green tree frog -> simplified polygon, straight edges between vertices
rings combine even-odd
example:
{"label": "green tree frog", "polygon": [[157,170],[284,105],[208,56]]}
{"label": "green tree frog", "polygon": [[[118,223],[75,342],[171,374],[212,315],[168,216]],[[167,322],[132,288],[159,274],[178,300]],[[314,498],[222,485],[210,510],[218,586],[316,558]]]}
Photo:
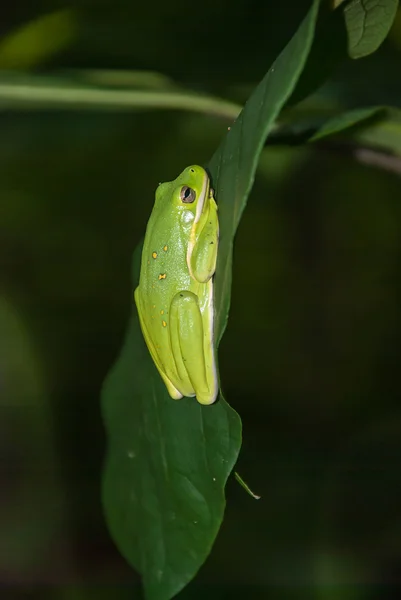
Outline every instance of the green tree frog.
{"label": "green tree frog", "polygon": [[215,270],[218,246],[219,228],[216,203],[207,172],[200,166],[194,165],[187,168],[173,181],[160,184],[156,191],[155,204],[149,220],[143,245],[139,285],[135,291],[135,298],[142,332],[152,358],[172,398],[177,399],[187,396],[195,396],[199,403],[206,405],[215,402],[218,392],[218,382],[214,344],[214,318],[213,277]]}

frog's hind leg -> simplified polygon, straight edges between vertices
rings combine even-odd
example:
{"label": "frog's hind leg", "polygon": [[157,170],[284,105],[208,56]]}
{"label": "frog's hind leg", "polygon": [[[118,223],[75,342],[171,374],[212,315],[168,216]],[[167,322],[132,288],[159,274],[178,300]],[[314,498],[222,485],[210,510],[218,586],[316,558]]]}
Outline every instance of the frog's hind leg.
{"label": "frog's hind leg", "polygon": [[180,391],[186,396],[196,396],[198,401],[202,404],[212,404],[216,398],[216,391],[209,388],[206,369],[204,345],[205,339],[202,317],[197,296],[193,293],[188,291],[181,291],[175,295],[171,303],[170,316],[171,328],[170,332],[171,346],[177,370],[180,380]]}
{"label": "frog's hind leg", "polygon": [[[138,309],[138,313],[140,324],[145,341],[154,363],[163,381],[167,388],[169,395],[174,399],[181,399],[183,396],[178,389],[174,386],[170,380],[165,374],[161,366],[157,352],[153,344],[145,323],[141,316],[141,313]],[[139,300],[138,287],[135,293],[135,300],[139,310]]]}

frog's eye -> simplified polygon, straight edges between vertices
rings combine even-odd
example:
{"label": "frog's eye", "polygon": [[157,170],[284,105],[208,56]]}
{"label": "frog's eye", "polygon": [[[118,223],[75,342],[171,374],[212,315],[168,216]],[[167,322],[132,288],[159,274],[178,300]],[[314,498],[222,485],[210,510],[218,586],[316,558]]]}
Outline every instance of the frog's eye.
{"label": "frog's eye", "polygon": [[180,193],[180,197],[183,203],[192,203],[195,201],[196,195],[196,191],[191,188],[187,186],[183,186]]}

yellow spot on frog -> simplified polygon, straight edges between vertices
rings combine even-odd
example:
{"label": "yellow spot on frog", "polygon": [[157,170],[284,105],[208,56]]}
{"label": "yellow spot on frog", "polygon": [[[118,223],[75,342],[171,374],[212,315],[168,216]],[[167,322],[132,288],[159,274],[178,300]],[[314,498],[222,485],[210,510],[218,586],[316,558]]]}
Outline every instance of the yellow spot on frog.
{"label": "yellow spot on frog", "polygon": [[168,246],[166,244],[163,248],[164,251],[166,252],[168,250]]}
{"label": "yellow spot on frog", "polygon": [[164,279],[166,279],[166,273],[162,274],[159,274],[158,278],[159,280]]}
{"label": "yellow spot on frog", "polygon": [[160,314],[163,315],[164,314],[164,310],[160,310]]}
{"label": "yellow spot on frog", "polygon": [[163,327],[166,327],[167,325],[166,321],[163,320],[162,323]]}
{"label": "yellow spot on frog", "polygon": [[154,304],[153,303],[152,308],[156,308],[156,305]]}
{"label": "yellow spot on frog", "polygon": [[153,252],[152,254],[152,258],[155,259],[157,258],[157,252]]}

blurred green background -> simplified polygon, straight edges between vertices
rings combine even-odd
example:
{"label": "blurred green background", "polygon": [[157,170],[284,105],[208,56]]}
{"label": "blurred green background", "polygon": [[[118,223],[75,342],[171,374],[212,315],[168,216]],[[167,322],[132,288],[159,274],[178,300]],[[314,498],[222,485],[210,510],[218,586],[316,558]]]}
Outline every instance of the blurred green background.
{"label": "blurred green background", "polygon": [[[244,442],[237,470],[263,499],[256,503],[231,479],[228,485],[226,519],[207,563],[180,598],[240,598],[309,598],[318,600],[394,598],[401,585],[401,427],[399,357],[401,338],[401,178],[357,163],[345,156],[312,148],[273,147],[265,150],[258,176],[235,243],[231,316],[219,353],[224,395],[243,418]],[[13,110],[0,104],[0,597],[75,600],[141,598],[139,578],[120,556],[107,534],[100,503],[100,480],[105,441],[99,406],[100,387],[121,346],[132,303],[130,264],[132,252],[143,234],[159,181],[170,180],[189,163],[206,163],[230,123],[212,116],[166,111],[129,112],[62,110]],[[200,6],[180,0],[141,4],[126,1],[24,2],[2,7],[2,40],[21,25],[60,9],[41,35],[11,51],[0,44],[0,66],[62,77],[67,69],[147,70],[162,73],[185,87],[242,103],[293,33],[310,2],[205,0]],[[365,59],[337,64],[328,82],[313,99],[314,106],[352,107],[373,104],[401,105],[401,13],[380,51]]]}

